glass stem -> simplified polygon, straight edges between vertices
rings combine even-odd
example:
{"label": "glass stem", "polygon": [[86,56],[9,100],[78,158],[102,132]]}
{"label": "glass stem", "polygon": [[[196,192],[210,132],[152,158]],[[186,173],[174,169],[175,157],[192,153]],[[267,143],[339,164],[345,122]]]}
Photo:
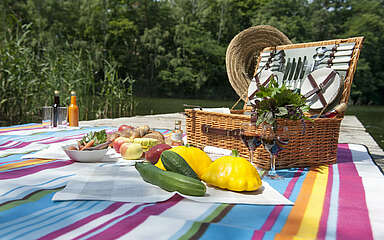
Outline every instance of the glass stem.
{"label": "glass stem", "polygon": [[275,155],[271,154],[270,153],[271,161],[270,160],[271,167],[269,173],[269,175],[275,176],[276,175],[275,164],[275,159],[276,161]]}
{"label": "glass stem", "polygon": [[253,163],[254,151],[255,150],[251,150],[249,151],[250,153],[250,162]]}

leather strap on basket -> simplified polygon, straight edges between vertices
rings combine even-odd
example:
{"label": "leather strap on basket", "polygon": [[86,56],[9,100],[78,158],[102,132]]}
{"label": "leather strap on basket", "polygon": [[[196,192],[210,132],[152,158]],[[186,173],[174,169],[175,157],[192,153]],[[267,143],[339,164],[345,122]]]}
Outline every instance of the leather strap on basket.
{"label": "leather strap on basket", "polygon": [[220,135],[227,136],[231,136],[236,137],[240,136],[240,129],[229,130],[217,128],[214,128],[208,125],[204,124],[202,124],[201,129],[203,133],[210,134]]}
{"label": "leather strap on basket", "polygon": [[306,98],[307,98],[313,95],[313,94],[317,94],[319,98],[320,101],[324,107],[328,104],[327,103],[322,92],[324,88],[330,80],[334,78],[336,74],[335,70],[334,72],[333,70],[325,79],[323,82],[318,85],[317,84],[315,80],[311,74],[308,75],[308,78],[313,88],[314,89],[310,91],[303,96]]}
{"label": "leather strap on basket", "polygon": [[[260,85],[264,87],[270,82],[273,76],[272,73],[266,80],[263,84],[260,84],[260,81],[258,76],[256,74],[254,77],[255,82],[256,80],[256,84],[259,88],[260,86]],[[249,97],[249,99],[253,99],[256,94],[259,90],[260,89],[255,90]]]}

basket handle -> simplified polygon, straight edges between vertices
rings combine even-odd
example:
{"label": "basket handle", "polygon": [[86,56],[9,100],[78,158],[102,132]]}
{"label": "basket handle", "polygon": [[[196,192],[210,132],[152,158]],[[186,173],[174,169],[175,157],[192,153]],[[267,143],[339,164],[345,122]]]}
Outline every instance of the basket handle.
{"label": "basket handle", "polygon": [[206,124],[202,124],[201,127],[202,132],[208,134],[213,134],[227,136],[239,137],[240,135],[240,129],[229,130],[225,129],[218,128],[214,128]]}

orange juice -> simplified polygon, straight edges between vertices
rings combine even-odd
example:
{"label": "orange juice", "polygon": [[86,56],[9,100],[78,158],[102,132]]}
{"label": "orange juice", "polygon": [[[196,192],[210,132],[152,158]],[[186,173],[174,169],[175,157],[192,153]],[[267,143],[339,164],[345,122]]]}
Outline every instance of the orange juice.
{"label": "orange juice", "polygon": [[74,91],[72,91],[71,94],[71,102],[69,107],[68,108],[68,116],[69,126],[73,127],[77,127],[79,124],[79,111],[78,107],[76,103],[76,95]]}

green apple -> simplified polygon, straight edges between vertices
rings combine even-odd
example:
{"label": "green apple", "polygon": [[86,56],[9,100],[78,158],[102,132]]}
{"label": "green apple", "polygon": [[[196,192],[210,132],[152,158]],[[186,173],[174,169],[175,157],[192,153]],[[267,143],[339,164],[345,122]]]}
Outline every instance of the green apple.
{"label": "green apple", "polygon": [[141,144],[137,143],[123,143],[120,148],[120,152],[123,158],[129,160],[136,160],[141,158],[143,154],[143,150]]}

